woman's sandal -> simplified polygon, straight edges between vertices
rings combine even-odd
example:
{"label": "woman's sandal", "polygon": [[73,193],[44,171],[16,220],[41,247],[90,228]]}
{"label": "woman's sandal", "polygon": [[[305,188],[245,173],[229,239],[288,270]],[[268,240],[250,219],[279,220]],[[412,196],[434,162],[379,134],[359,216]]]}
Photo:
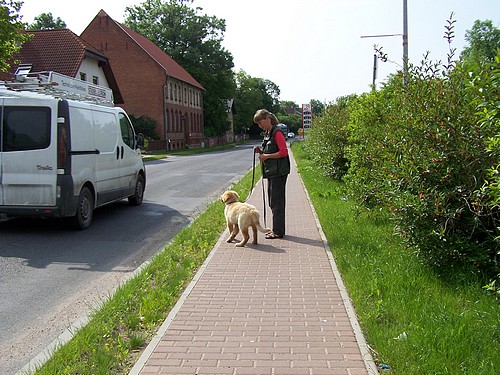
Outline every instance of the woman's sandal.
{"label": "woman's sandal", "polygon": [[266,239],[276,239],[283,238],[283,236],[278,235],[272,232],[268,233],[265,236]]}

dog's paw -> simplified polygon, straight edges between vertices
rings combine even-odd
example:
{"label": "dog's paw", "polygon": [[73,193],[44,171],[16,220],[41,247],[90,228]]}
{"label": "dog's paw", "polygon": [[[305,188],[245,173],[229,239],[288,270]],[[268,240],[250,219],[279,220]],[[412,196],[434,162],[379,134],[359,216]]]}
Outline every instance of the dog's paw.
{"label": "dog's paw", "polygon": [[229,238],[225,241],[228,243],[231,243],[233,240],[233,238]]}
{"label": "dog's paw", "polygon": [[236,247],[245,247],[245,244],[240,242],[240,243],[235,244]]}

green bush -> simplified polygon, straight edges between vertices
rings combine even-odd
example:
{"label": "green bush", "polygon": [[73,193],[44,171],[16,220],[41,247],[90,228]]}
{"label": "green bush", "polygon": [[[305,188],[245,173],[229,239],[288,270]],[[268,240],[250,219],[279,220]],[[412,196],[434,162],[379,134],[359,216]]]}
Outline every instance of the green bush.
{"label": "green bush", "polygon": [[344,109],[338,105],[326,112],[324,117],[315,121],[316,126],[307,142],[316,155],[316,164],[320,165],[326,175],[336,178],[344,176],[343,166],[348,168],[344,180],[352,195],[362,206],[370,209],[387,208],[393,215],[396,229],[424,261],[446,272],[453,272],[466,264],[493,276],[498,273],[499,227],[499,101],[499,81],[498,66],[483,64],[472,65],[463,63],[442,65],[424,58],[420,66],[410,66],[405,78],[402,73],[392,76],[381,89],[353,98]]}
{"label": "green bush", "polygon": [[130,114],[130,118],[134,126],[136,133],[142,133],[147,139],[156,140],[160,139],[156,132],[156,121],[148,117],[143,115],[144,116],[136,117]]}
{"label": "green bush", "polygon": [[315,120],[315,124],[310,133],[310,141],[306,144],[313,160],[325,176],[339,179],[343,177],[347,171],[347,160],[345,154],[345,148],[347,144],[347,126],[349,117],[348,104],[357,97],[353,95],[337,99],[336,103],[327,107],[323,115]]}
{"label": "green bush", "polygon": [[[482,187],[476,193],[475,200],[482,203],[478,208],[482,216],[490,218],[492,225],[497,231],[493,231],[495,239],[497,261],[500,254],[500,144],[500,99],[500,57],[500,50],[497,55],[494,59],[495,63],[485,69],[477,69],[484,74],[477,74],[471,77],[469,88],[476,91],[477,117],[480,125],[484,132],[489,134],[486,144],[486,151],[491,157],[493,162],[491,166],[487,171],[486,179]],[[497,267],[496,281],[495,278],[488,286],[488,288],[500,294],[500,272]]]}
{"label": "green bush", "polygon": [[[395,214],[397,227],[412,246],[416,247],[425,260],[440,267],[449,267],[470,262],[482,269],[492,271],[495,267],[495,238],[497,230],[490,215],[484,214],[488,209],[477,193],[486,180],[488,171],[495,164],[495,157],[487,149],[488,140],[495,135],[486,127],[482,127],[477,119],[476,90],[472,89],[470,83],[471,72],[460,66],[443,67],[424,60],[420,67],[411,67],[407,77],[407,85],[403,84],[402,76],[395,76],[382,91],[389,91],[388,96],[382,93],[372,94],[378,100],[372,100],[357,109],[358,121],[353,121],[351,139],[358,142],[352,144],[350,157],[353,167],[365,162],[366,154],[374,160],[370,169],[351,168],[347,178],[354,191],[363,189],[362,180],[366,180],[372,189],[362,196],[365,202],[367,193],[376,197],[375,202],[389,207]],[[383,113],[380,117],[378,130],[362,116],[373,112],[373,102],[383,107]],[[359,147],[362,137],[363,147]]]}
{"label": "green bush", "polygon": [[346,150],[346,156],[349,161],[349,169],[345,178],[346,184],[354,197],[365,207],[372,208],[384,205],[400,190],[399,185],[401,180],[395,167],[400,163],[401,159],[399,133],[403,128],[397,125],[398,117],[393,114],[395,101],[392,88],[390,87],[385,89],[361,95],[358,100],[354,101],[350,107],[350,120],[348,126],[348,144]]}

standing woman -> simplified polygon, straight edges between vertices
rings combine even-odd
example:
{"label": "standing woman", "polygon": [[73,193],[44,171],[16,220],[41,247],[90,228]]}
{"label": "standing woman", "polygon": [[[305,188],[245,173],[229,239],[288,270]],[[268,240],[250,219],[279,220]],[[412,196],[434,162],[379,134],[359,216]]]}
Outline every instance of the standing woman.
{"label": "standing woman", "polygon": [[290,161],[285,138],[283,133],[277,126],[279,122],[275,115],[264,109],[259,109],[254,116],[254,121],[265,133],[262,148],[255,147],[254,152],[260,154],[259,159],[261,162],[263,178],[268,179],[268,197],[269,203],[273,216],[273,231],[264,236],[268,239],[282,238],[285,234],[285,189],[287,177],[290,172]]}

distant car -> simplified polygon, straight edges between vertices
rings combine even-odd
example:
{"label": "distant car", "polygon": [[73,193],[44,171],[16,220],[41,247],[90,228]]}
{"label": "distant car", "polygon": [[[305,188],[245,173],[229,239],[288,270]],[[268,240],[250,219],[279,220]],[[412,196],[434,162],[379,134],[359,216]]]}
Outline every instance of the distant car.
{"label": "distant car", "polygon": [[288,134],[288,138],[294,138],[295,136],[296,135],[292,132],[289,132]]}
{"label": "distant car", "polygon": [[287,125],[285,124],[280,123],[276,125],[282,132],[286,140],[287,138],[288,140],[288,135],[289,129]]}

